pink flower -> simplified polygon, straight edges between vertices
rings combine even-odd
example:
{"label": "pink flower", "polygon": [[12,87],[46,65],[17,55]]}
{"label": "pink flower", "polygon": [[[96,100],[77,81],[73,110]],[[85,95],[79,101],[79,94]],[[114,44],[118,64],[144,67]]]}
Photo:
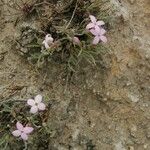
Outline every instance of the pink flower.
{"label": "pink flower", "polygon": [[80,45],[81,43],[78,37],[73,37],[73,40],[74,44]]}
{"label": "pink flower", "polygon": [[89,16],[91,20],[91,22],[86,26],[86,29],[90,30],[88,29],[95,29],[100,27],[105,24],[104,21],[96,21],[98,20],[94,17],[96,16],[91,15]]}
{"label": "pink flower", "polygon": [[45,48],[48,49],[49,49],[51,44],[52,44],[54,40],[51,35],[52,34],[47,34],[45,37],[45,39],[42,44],[44,44]]}
{"label": "pink flower", "polygon": [[16,125],[17,130],[15,130],[11,133],[16,137],[20,137],[24,140],[28,140],[28,134],[30,134],[34,129],[31,127],[26,127],[28,126],[23,127],[23,125],[19,122],[17,122]]}
{"label": "pink flower", "polygon": [[96,45],[101,41],[105,43],[107,42],[107,38],[103,35],[107,32],[102,28],[97,28],[95,29],[96,30],[92,29],[89,31],[95,36],[93,42],[94,45]]}
{"label": "pink flower", "polygon": [[34,114],[38,112],[38,110],[42,110],[41,111],[45,110],[46,107],[44,103],[42,103],[42,96],[41,95],[37,95],[37,97],[36,95],[34,99],[28,99],[27,104],[31,106],[30,112]]}

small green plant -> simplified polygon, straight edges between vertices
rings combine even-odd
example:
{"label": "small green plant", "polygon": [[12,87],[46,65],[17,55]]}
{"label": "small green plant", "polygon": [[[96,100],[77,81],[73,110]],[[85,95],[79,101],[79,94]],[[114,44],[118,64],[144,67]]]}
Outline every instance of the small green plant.
{"label": "small green plant", "polygon": [[[109,7],[106,8],[103,6],[107,4],[107,0],[96,0],[92,2],[92,0],[32,0],[20,0],[19,3],[14,0],[8,0],[7,3],[3,0],[2,3],[8,7],[11,15],[16,15],[15,26],[17,26],[21,29],[20,34],[15,40],[15,45],[18,51],[22,55],[30,62],[36,64],[40,67],[50,62],[55,62],[60,64],[64,64],[65,67],[69,73],[74,73],[79,66],[81,62],[85,60],[91,64],[96,65],[97,57],[100,54],[106,49],[104,45],[107,41],[105,34],[106,30],[109,25]],[[46,149],[49,141],[51,137],[55,136],[57,131],[48,124],[49,110],[47,109],[45,104],[41,102],[41,98],[37,102],[35,97],[35,99],[29,99],[27,103],[30,107],[30,112],[29,114],[27,110],[29,108],[25,107],[24,101],[18,101],[14,100],[4,101],[0,102],[0,149],[10,149],[10,147],[14,147],[20,149],[27,149],[27,143],[25,142],[28,138],[28,134],[33,131],[32,125],[36,130],[34,138],[31,137],[28,144],[36,144],[39,149],[40,145]],[[34,22],[38,23],[38,27],[31,26],[23,22],[23,26],[19,25],[26,19],[30,19],[35,21]],[[94,147],[90,141],[87,147]],[[36,115],[39,111],[44,111],[43,113]],[[11,14],[11,12],[15,10],[16,14]],[[12,129],[15,125],[15,123],[17,127]],[[30,128],[26,128],[28,124]],[[20,136],[24,141],[20,140]],[[40,138],[42,142],[39,142],[39,138]],[[13,135],[19,138],[14,138]],[[20,142],[25,143],[20,145]],[[31,113],[33,114],[31,117]]]}
{"label": "small green plant", "polygon": [[[23,141],[25,143],[22,145],[20,145],[21,150],[22,148],[27,146],[26,143],[27,139],[29,144],[32,139],[34,138],[30,137],[29,139],[29,134],[30,134],[35,130],[36,133],[35,134],[39,136],[38,134],[48,134],[49,131],[46,130],[46,124],[48,109],[46,111],[46,106],[42,101],[42,97],[41,95],[37,95],[34,99],[28,99],[26,104],[26,101],[16,100],[15,101],[13,100],[4,101],[0,102],[0,123],[1,121],[0,128],[0,149],[10,149],[10,147],[14,147],[19,149],[19,144],[16,144]],[[28,106],[30,106],[31,107],[30,112]],[[43,113],[37,112],[39,111],[44,111]]]}
{"label": "small green plant", "polygon": [[[36,11],[38,10],[38,20],[40,23],[40,28],[36,29],[28,26],[22,28],[21,32],[20,37],[16,40],[18,48],[22,53],[30,62],[38,64],[38,68],[39,67],[51,61],[58,63],[64,64],[68,71],[75,71],[79,66],[81,61],[85,60],[90,63],[95,65],[97,56],[104,50],[106,49],[102,42],[108,41],[104,35],[106,31],[101,27],[103,26],[105,27],[109,24],[106,16],[108,9],[104,9],[102,4],[104,4],[108,1],[99,1],[97,0],[93,2],[89,0],[73,0],[65,1],[61,0],[59,1],[50,1],[47,3],[47,7],[50,8],[48,12],[44,12],[44,15],[40,14],[45,8],[45,3],[38,3],[40,4]],[[106,22],[106,26],[105,26],[103,21],[97,21],[97,26],[93,26],[90,27],[89,18],[89,14],[97,14],[97,11],[103,11],[98,13],[103,15],[98,17]],[[52,39],[46,43],[46,37],[44,41],[44,36],[48,36]],[[96,23],[96,18],[91,15],[94,18],[90,18],[93,24]],[[95,38],[93,42],[93,34]],[[97,28],[95,33],[95,27]],[[50,15],[48,18],[48,14]],[[86,26],[89,25],[89,27]]]}

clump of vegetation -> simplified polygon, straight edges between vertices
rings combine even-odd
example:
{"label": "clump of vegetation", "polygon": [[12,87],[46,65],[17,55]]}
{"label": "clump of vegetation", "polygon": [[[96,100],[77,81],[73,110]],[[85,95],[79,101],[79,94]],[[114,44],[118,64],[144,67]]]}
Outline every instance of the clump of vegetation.
{"label": "clump of vegetation", "polygon": [[[98,14],[102,14],[95,18],[99,19],[104,20],[105,24],[102,24],[98,27],[102,28],[102,27],[106,29],[108,25],[108,8],[104,9],[104,4],[108,1],[100,0],[102,1],[96,0],[92,2],[89,0],[55,0],[57,1],[50,0],[45,1],[35,0],[35,1],[23,3],[19,10],[21,11],[24,18],[33,17],[39,24],[38,28],[34,28],[29,26],[25,26],[21,28],[21,33],[19,37],[15,40],[17,44],[17,48],[31,63],[38,64],[38,68],[39,67],[51,61],[65,65],[66,69],[74,72],[81,62],[84,60],[92,64],[96,64],[96,58],[102,51],[106,49],[101,38],[97,39],[95,44],[92,42],[94,37],[97,38],[102,34],[103,36],[106,31],[103,28],[103,34],[100,30],[95,33],[90,29],[95,30],[95,28],[86,28],[90,21],[89,15],[93,15],[95,16]],[[53,42],[46,48],[43,42],[46,35],[50,35],[53,39]],[[98,44],[99,40],[101,42]]]}
{"label": "clump of vegetation", "polygon": [[[37,95],[34,99],[29,99],[28,101],[16,100],[12,100],[2,101],[0,104],[0,123],[1,121],[0,128],[0,149],[11,149],[11,147],[18,149],[26,149],[30,144],[34,142],[34,139],[36,142],[36,137],[44,136],[45,135],[42,139],[44,143],[46,139],[46,138],[53,137],[55,133],[56,132],[52,130],[54,129],[48,129],[50,128],[47,123],[49,114],[49,106],[45,107],[47,106],[42,102],[42,97],[41,95]],[[42,112],[38,112],[37,107],[36,109],[37,106],[40,111],[44,111]],[[29,107],[32,105],[32,106],[29,112]],[[28,139],[28,146],[26,142]],[[22,142],[22,144],[18,143]],[[37,145],[40,143],[36,143]],[[34,104],[38,103],[37,104],[37,105]]]}
{"label": "clump of vegetation", "polygon": [[[79,67],[81,61],[86,61],[92,64],[96,64],[97,57],[101,52],[105,50],[104,44],[107,40],[105,33],[109,26],[109,7],[103,7],[107,2],[107,0],[94,0],[96,1],[88,0],[30,0],[28,1],[22,0],[18,2],[8,0],[7,3],[2,1],[4,5],[6,5],[11,14],[11,11],[15,12],[15,20],[14,25],[20,27],[20,34],[15,40],[15,46],[18,51],[22,55],[30,62],[39,66],[37,67],[41,67],[45,64],[52,62],[63,64],[67,70],[72,73]],[[28,146],[33,143],[36,143],[37,149],[41,146],[46,149],[48,149],[48,145],[50,142],[50,138],[55,136],[58,131],[51,127],[48,120],[49,114],[49,109],[46,109],[44,104],[41,101],[37,104],[32,101],[32,104],[28,102],[31,108],[28,114],[28,107],[25,107],[24,101],[12,101],[10,100],[0,103],[0,136],[3,138],[0,138],[0,149],[2,148],[6,149],[9,147],[14,147],[20,149],[28,149],[27,144],[24,140],[24,145],[18,144],[17,145],[16,139],[12,136],[12,132],[15,131],[14,136],[18,136],[18,134],[22,129],[18,128],[11,128],[19,121],[23,127],[23,129],[29,124],[29,127],[33,127],[36,131],[28,143]],[[27,21],[38,23],[38,27],[30,26]],[[91,142],[87,142],[87,147],[92,149],[94,146]],[[34,114],[41,110],[44,110],[44,112],[34,116]],[[29,135],[25,135],[26,137],[20,137],[24,139]],[[32,117],[30,113],[34,113]],[[40,138],[42,142],[39,142],[39,138]],[[43,105],[39,108],[38,105]],[[19,138],[21,135],[19,133]],[[19,143],[21,142],[17,139]]]}

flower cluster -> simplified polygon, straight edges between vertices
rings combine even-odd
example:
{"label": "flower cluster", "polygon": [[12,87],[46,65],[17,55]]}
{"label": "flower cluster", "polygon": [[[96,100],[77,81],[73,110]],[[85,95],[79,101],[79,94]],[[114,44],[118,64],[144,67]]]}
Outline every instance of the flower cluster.
{"label": "flower cluster", "polygon": [[107,39],[105,35],[103,35],[107,32],[102,28],[102,25],[106,24],[103,22],[105,21],[96,21],[98,20],[94,17],[96,16],[91,15],[89,16],[91,21],[86,27],[86,29],[90,31],[95,37],[94,36],[93,44],[96,45],[101,41],[105,43],[107,42]]}
{"label": "flower cluster", "polygon": [[[97,21],[96,17],[92,15],[89,16],[91,21],[86,27],[87,30],[95,36],[93,41],[92,44],[96,45],[101,41],[105,43],[107,42],[107,39],[105,35],[106,31],[101,27],[106,24],[103,22],[105,21]],[[52,34],[47,34],[45,37],[45,39],[42,44],[44,45],[46,49],[49,49],[52,44],[53,44],[54,40],[51,35]],[[73,43],[76,45],[80,45],[81,43],[80,39],[79,38],[75,36],[75,37],[72,38]]]}
{"label": "flower cluster", "polygon": [[[36,95],[34,99],[28,99],[27,102],[28,105],[31,106],[30,113],[33,113],[34,114],[38,112],[38,111],[42,111],[46,109],[46,107],[44,103],[42,103],[42,96],[40,95]],[[11,133],[16,137],[19,137],[24,140],[28,140],[28,135],[35,129],[32,127],[30,127],[26,125],[25,127],[18,121],[16,124],[16,126],[17,130],[15,130]]]}

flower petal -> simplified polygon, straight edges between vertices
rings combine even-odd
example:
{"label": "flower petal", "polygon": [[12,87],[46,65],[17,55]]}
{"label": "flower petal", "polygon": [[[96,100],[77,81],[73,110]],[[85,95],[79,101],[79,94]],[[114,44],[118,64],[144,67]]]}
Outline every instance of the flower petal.
{"label": "flower petal", "polygon": [[38,106],[39,110],[45,110],[46,107],[44,103],[39,103]]}
{"label": "flower petal", "polygon": [[99,26],[101,26],[105,24],[104,21],[97,21],[96,25],[97,24]]}
{"label": "flower petal", "polygon": [[46,41],[48,45],[49,43],[49,45],[53,43],[54,39],[51,37],[49,37]]}
{"label": "flower petal", "polygon": [[46,41],[45,40],[41,43],[44,45],[45,45]]}
{"label": "flower petal", "polygon": [[46,41],[43,41],[43,43],[46,49],[49,49],[50,47]]}
{"label": "flower petal", "polygon": [[45,38],[45,42],[49,45],[49,44],[53,43],[54,39],[52,38],[51,34],[47,34]]}
{"label": "flower petal", "polygon": [[22,139],[24,140],[28,140],[28,135],[26,133],[22,133],[21,136]]}
{"label": "flower petal", "polygon": [[93,35],[97,36],[98,34],[96,30],[95,29],[91,29],[90,31]]}
{"label": "flower petal", "polygon": [[45,37],[45,40],[49,39],[51,36],[52,38],[51,34],[47,34]]}
{"label": "flower petal", "polygon": [[106,29],[105,31],[102,27],[100,30],[100,34],[102,35],[106,33]]}
{"label": "flower petal", "polygon": [[96,23],[97,19],[96,20],[95,16],[91,15],[89,16],[90,18],[92,23]]}
{"label": "flower petal", "polygon": [[21,131],[20,130],[16,130],[11,133],[16,137],[19,137],[21,135]]}
{"label": "flower petal", "polygon": [[32,132],[34,129],[35,128],[30,127],[26,127],[23,129],[24,133],[28,134]]}
{"label": "flower petal", "polygon": [[107,38],[104,36],[100,36],[100,40],[105,43],[107,42]]}
{"label": "flower petal", "polygon": [[46,40],[47,38],[51,37],[51,34],[47,34],[45,37]]}
{"label": "flower petal", "polygon": [[96,36],[93,41],[93,44],[96,45],[99,43],[100,39],[98,36]]}
{"label": "flower petal", "polygon": [[86,29],[90,29],[95,27],[95,24],[93,23],[89,23],[86,27]]}
{"label": "flower petal", "polygon": [[29,112],[34,114],[38,112],[38,107],[36,106],[32,106],[30,110],[31,111]]}
{"label": "flower petal", "polygon": [[35,101],[36,103],[40,103],[42,100],[42,96],[41,95],[37,95],[36,97],[35,95]]}
{"label": "flower petal", "polygon": [[101,31],[101,28],[100,27],[96,25],[95,28],[96,33],[97,31],[97,35],[99,35]]}
{"label": "flower petal", "polygon": [[18,123],[17,121],[16,126],[19,131],[23,131],[23,127],[24,128],[22,124],[19,122]]}
{"label": "flower petal", "polygon": [[35,101],[32,99],[28,99],[27,104],[31,106],[34,106],[35,105]]}

